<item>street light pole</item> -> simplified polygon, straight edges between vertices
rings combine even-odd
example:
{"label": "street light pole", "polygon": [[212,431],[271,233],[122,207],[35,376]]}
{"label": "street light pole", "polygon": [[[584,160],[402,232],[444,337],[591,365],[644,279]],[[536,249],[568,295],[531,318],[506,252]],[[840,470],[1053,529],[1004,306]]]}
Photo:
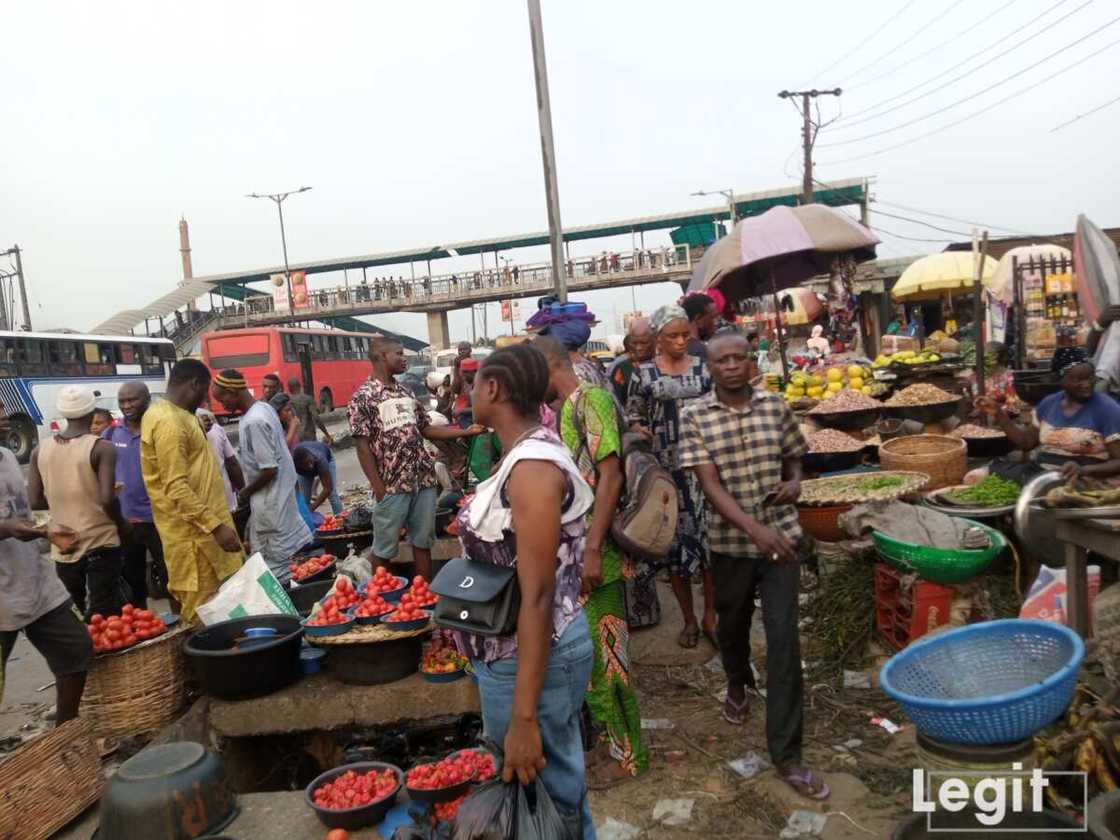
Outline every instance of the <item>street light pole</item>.
{"label": "street light pole", "polygon": [[252,198],[266,198],[273,201],[277,206],[281,234],[285,276],[289,311],[294,314],[295,306],[291,282],[291,277],[286,244],[286,237],[282,205],[283,201],[291,195],[308,191],[312,187],[304,186],[298,189],[280,193],[270,194],[261,194],[253,193],[246,196]]}
{"label": "street light pole", "polygon": [[733,226],[737,220],[737,212],[734,199],[734,192],[731,188],[712,191],[697,191],[690,194],[693,196],[703,196],[720,195],[724,197],[728,203],[730,220],[729,227]]}
{"label": "street light pole", "polygon": [[557,296],[561,302],[567,302],[567,282],[563,268],[564,260],[563,243],[556,169],[556,159],[553,135],[540,0],[527,0],[528,8],[536,89],[541,147],[549,225],[553,280]]}

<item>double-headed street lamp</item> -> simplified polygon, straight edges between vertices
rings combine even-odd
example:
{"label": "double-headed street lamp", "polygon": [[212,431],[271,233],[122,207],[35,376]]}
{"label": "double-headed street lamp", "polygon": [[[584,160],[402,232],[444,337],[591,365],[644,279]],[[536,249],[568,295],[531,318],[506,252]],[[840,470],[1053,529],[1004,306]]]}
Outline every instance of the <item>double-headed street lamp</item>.
{"label": "double-headed street lamp", "polygon": [[282,244],[288,303],[290,312],[294,313],[295,309],[288,258],[282,206],[283,201],[291,195],[309,191],[312,187],[304,186],[294,190],[272,194],[264,194],[250,193],[246,197],[271,200],[276,204],[278,212]]}
{"label": "double-headed street lamp", "polygon": [[697,191],[689,194],[693,196],[705,196],[720,195],[724,197],[728,203],[730,218],[729,228],[734,225],[737,220],[737,215],[734,198],[734,191],[730,189],[707,191]]}

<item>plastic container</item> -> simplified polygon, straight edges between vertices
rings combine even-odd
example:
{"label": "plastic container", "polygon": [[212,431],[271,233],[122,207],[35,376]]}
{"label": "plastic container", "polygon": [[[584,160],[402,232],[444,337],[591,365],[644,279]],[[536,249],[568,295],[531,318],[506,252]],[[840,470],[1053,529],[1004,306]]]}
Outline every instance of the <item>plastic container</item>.
{"label": "plastic container", "polygon": [[[191,635],[183,646],[184,653],[203,691],[213,697],[232,700],[247,699],[271,694],[300,678],[299,654],[303,632],[300,620],[294,616],[270,615],[235,619],[200,629]],[[243,635],[247,627],[272,626],[281,634],[248,649],[234,649],[235,640]]]}
{"label": "plastic container", "polygon": [[431,673],[421,670],[421,675],[425,681],[432,683],[449,683],[457,681],[466,675],[465,668],[451,672],[437,673]]}
{"label": "plastic container", "polygon": [[323,665],[323,661],[327,655],[325,649],[305,646],[300,650],[300,664],[302,675],[309,676],[319,673],[322,669]]}
{"label": "plastic container", "polygon": [[303,583],[288,590],[288,595],[301,617],[306,617],[315,603],[323,599],[333,584],[333,579],[319,581],[309,584]]}
{"label": "plastic container", "polygon": [[901,585],[902,574],[883,563],[878,563],[874,569],[876,630],[897,651],[907,647],[911,642],[948,623],[954,591],[951,587],[920,580],[904,592]]}
{"label": "plastic container", "polygon": [[[328,828],[340,828],[352,831],[378,824],[395,804],[404,780],[403,772],[397,766],[379,762],[360,762],[341,766],[325,772],[314,779],[305,790],[305,801],[314,812],[322,824]],[[396,774],[398,784],[394,791],[382,799],[370,804],[348,809],[330,809],[322,808],[314,804],[313,794],[316,789],[349,771],[364,773],[374,769],[379,770],[390,769]]]}
{"label": "plastic container", "polygon": [[838,516],[851,510],[852,505],[848,504],[825,506],[798,506],[798,515],[800,524],[805,533],[820,541],[827,542],[837,542],[843,540],[845,536],[838,525]]}
{"label": "plastic container", "polygon": [[1030,737],[1064,713],[1075,691],[1078,669],[1084,656],[1084,645],[1077,633],[1064,625],[1038,620],[1010,619],[980,623],[950,630],[913,644],[890,659],[879,672],[882,689],[897,701],[922,734],[949,743],[978,744],[1004,744]]}
{"label": "plastic container", "polygon": [[352,629],[355,623],[354,618],[348,618],[347,620],[333,624],[323,625],[311,625],[307,623],[309,619],[305,619],[301,621],[306,636],[311,637],[325,637],[342,635]]}
{"label": "plastic container", "polygon": [[425,614],[423,618],[404,621],[390,621],[382,617],[381,624],[389,630],[398,631],[409,631],[422,629],[429,624],[432,614],[430,611],[421,611]]}
{"label": "plastic container", "polygon": [[990,543],[988,547],[980,550],[935,548],[903,542],[878,531],[873,531],[872,538],[881,556],[897,568],[906,572],[915,572],[925,579],[937,583],[947,584],[962,583],[983,572],[1007,547],[1007,539],[1001,532],[974,520],[963,520],[987,533]]}
{"label": "plastic container", "polygon": [[[387,602],[392,603],[398,603],[401,597],[411,584],[410,579],[397,575],[393,575],[399,584],[398,588],[385,593],[381,593],[381,597]],[[360,588],[360,594],[364,595],[367,591],[368,583]]]}
{"label": "plastic container", "polygon": [[421,658],[423,637],[417,635],[391,639],[373,644],[336,644],[330,646],[330,655],[326,661],[326,670],[341,682],[356,685],[377,685],[396,682],[417,672]]}

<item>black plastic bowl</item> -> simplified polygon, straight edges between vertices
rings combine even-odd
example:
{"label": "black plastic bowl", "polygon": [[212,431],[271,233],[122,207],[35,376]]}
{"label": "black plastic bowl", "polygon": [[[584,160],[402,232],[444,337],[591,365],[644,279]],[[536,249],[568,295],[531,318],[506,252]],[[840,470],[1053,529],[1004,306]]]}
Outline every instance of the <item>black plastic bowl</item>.
{"label": "black plastic bowl", "polygon": [[[184,644],[184,652],[203,691],[213,697],[230,700],[248,699],[268,695],[296,681],[301,675],[300,650],[303,631],[298,617],[283,615],[246,616],[194,631]],[[234,641],[244,635],[244,630],[251,627],[273,627],[281,634],[274,639],[247,649],[233,649]]]}
{"label": "black plastic bowl", "polygon": [[1007,455],[1014,447],[1009,438],[1005,435],[989,437],[962,437],[966,444],[968,457],[975,458],[993,458]]}
{"label": "black plastic bowl", "polygon": [[420,789],[407,786],[406,780],[406,787],[410,800],[431,804],[451,801],[457,798],[468,790],[474,782],[473,773],[470,778],[456,785],[435,789]]}
{"label": "black plastic bowl", "polygon": [[864,456],[864,448],[848,452],[810,452],[803,455],[801,459],[803,467],[806,471],[816,473],[824,473],[838,471],[853,468],[861,462]]}
{"label": "black plastic bowl", "polygon": [[[933,815],[922,813],[912,815],[897,826],[891,836],[892,840],[935,840],[942,837],[958,840],[990,840],[994,836],[991,829],[985,829],[970,812],[965,811],[954,813],[940,813]],[[1080,824],[1065,815],[1053,811],[1045,810],[1039,813],[1027,812],[1016,814],[1009,813],[999,828],[1006,832],[1021,832],[1004,835],[1009,836],[1049,838],[1071,836],[1085,837],[1090,835],[1073,832],[1082,828]],[[947,829],[931,831],[927,829],[927,821],[932,816],[935,829]],[[1063,829],[1062,833],[1045,831],[1048,829]]]}
{"label": "black plastic bowl", "polygon": [[324,598],[333,584],[333,579],[312,582],[309,584],[305,582],[294,588],[288,590],[289,597],[301,616],[306,617],[315,603]]}
{"label": "black plastic bowl", "polygon": [[890,417],[911,420],[925,424],[940,422],[956,414],[960,408],[963,398],[956,398],[945,402],[911,406],[884,406],[884,412]]}
{"label": "black plastic bowl", "polygon": [[805,416],[822,426],[835,429],[852,430],[862,429],[876,422],[880,416],[881,408],[852,411],[826,412],[811,412]]}
{"label": "black plastic bowl", "polygon": [[[381,822],[394,805],[404,782],[404,774],[400,768],[390,764],[379,762],[359,762],[341,766],[327,771],[315,778],[305,789],[305,801],[326,828],[339,828],[351,831],[375,825]],[[384,798],[370,804],[348,809],[325,809],[314,804],[313,794],[316,789],[349,771],[363,773],[373,770],[391,769],[397,777],[397,786],[393,792]]]}
{"label": "black plastic bowl", "polygon": [[337,574],[337,564],[333,562],[322,569],[299,582],[301,586],[313,583],[324,582],[322,581],[332,582]]}

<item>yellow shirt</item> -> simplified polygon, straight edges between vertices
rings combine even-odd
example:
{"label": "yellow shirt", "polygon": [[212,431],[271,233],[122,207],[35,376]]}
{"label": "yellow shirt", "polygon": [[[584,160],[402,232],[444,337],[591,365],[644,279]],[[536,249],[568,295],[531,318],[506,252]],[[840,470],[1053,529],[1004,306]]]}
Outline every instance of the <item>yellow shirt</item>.
{"label": "yellow shirt", "polygon": [[[146,488],[151,501],[154,521],[161,537],[169,579],[169,588],[174,592],[200,592],[200,576],[210,589],[215,578],[219,583],[240,568],[243,558],[242,552],[229,553],[220,548],[210,534],[222,523],[234,527],[227,505],[219,466],[196,417],[166,400],[153,402],[143,416],[141,426],[141,467]],[[199,572],[203,563],[209,568]]]}

